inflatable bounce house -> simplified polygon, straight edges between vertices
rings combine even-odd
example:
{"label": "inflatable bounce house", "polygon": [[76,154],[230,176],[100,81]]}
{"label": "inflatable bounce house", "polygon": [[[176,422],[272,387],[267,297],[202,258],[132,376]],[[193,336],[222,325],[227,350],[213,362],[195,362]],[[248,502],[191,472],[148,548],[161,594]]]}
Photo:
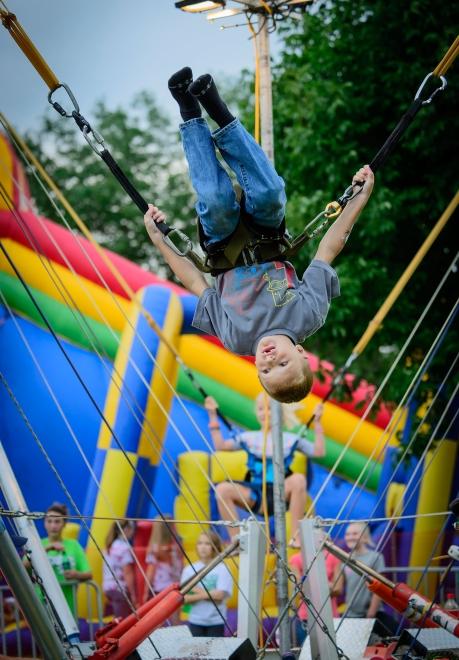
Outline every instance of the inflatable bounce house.
{"label": "inflatable bounce house", "polygon": [[[30,510],[42,511],[56,499],[85,514],[93,539],[102,547],[111,518],[156,518],[159,511],[173,516],[186,548],[193,548],[200,528],[186,521],[211,520],[218,516],[210,483],[244,474],[244,456],[213,455],[202,396],[189,378],[188,372],[218,401],[223,413],[239,429],[257,429],[253,401],[261,389],[251,359],[230,355],[215,338],[197,334],[190,324],[197,299],[179,287],[100,247],[79,234],[38,215],[33,207],[23,169],[6,138],[0,136],[1,186],[5,192],[0,202],[0,306],[1,438]],[[410,481],[415,464],[394,474],[392,457],[396,449],[395,434],[386,432],[391,417],[388,409],[382,406],[374,420],[363,419],[366,401],[375,389],[369,385],[359,387],[350,403],[327,401],[322,419],[326,437],[326,457],[314,462],[309,481],[309,496],[316,499],[315,514],[328,519],[371,519],[378,516],[446,510],[453,488],[456,444],[444,442],[427,467],[421,465],[415,478]],[[421,567],[431,551],[424,541],[438,532],[438,518],[418,518],[415,523],[403,521],[407,539],[394,557]],[[305,400],[298,416],[306,422],[330,383],[316,380],[312,393]],[[101,559],[83,524],[79,539],[87,548],[96,578],[100,577]],[[322,493],[321,487],[351,436],[352,441]],[[155,322],[174,351],[157,337]],[[319,359],[311,354],[311,365],[317,370]],[[297,469],[306,469],[299,459]]]}

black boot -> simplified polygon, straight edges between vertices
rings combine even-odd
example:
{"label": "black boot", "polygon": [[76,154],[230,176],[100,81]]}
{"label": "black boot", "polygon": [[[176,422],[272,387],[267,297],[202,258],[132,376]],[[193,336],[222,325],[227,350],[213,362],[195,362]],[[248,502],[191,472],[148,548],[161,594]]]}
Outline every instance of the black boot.
{"label": "black boot", "polygon": [[221,98],[214,82],[210,74],[204,74],[189,85],[188,90],[193,97],[198,100],[207,112],[210,117],[222,128],[232,122],[235,118],[230,112],[227,106]]}
{"label": "black boot", "polygon": [[178,103],[181,115],[184,121],[191,119],[201,117],[201,109],[197,100],[192,96],[188,90],[188,88],[193,81],[192,70],[188,67],[184,67],[173,75],[168,81],[168,87],[173,97]]}

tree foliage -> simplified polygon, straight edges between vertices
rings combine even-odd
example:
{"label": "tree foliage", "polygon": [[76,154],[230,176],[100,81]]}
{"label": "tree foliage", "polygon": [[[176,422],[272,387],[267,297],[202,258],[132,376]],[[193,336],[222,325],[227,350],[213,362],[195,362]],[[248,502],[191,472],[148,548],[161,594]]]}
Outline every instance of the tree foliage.
{"label": "tree foliage", "polygon": [[[433,7],[425,0],[399,4],[378,0],[320,0],[299,26],[292,22],[282,29],[284,47],[274,71],[274,100],[276,167],[286,181],[289,200],[287,220],[289,228],[296,234],[329,201],[336,199],[350,182],[354,170],[372,159],[410,103],[427,73],[431,72],[453,41],[459,13],[454,3],[441,3]],[[325,327],[307,342],[309,348],[341,365],[453,196],[457,187],[458,149],[451,137],[459,133],[458,99],[459,71],[457,63],[448,73],[449,86],[433,103],[423,108],[384,167],[377,173],[375,191],[336,264],[343,295],[332,305]],[[357,365],[361,374],[378,383],[406,340],[455,255],[453,218],[409,283]],[[408,348],[410,359],[397,374],[386,392],[398,400],[434,341],[454,303],[457,291],[457,276],[451,276],[442,290]],[[429,367],[430,381],[437,381],[458,350],[458,334],[453,325],[435,362]],[[318,246],[315,240],[298,257],[295,265],[302,272]]]}

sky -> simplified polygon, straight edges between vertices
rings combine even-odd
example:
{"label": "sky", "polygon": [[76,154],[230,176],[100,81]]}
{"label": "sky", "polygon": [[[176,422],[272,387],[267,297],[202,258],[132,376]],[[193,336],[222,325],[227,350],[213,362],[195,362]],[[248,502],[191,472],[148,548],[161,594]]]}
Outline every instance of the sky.
{"label": "sky", "polygon": [[[96,100],[104,100],[109,107],[128,103],[138,91],[153,90],[162,109],[179,122],[178,108],[167,90],[167,81],[171,74],[186,65],[191,66],[196,77],[210,71],[218,82],[218,75],[235,76],[244,68],[253,69],[253,47],[247,26],[222,30],[219,26],[245,22],[243,15],[217,22],[206,21],[205,14],[187,14],[175,8],[173,0],[76,0],[4,0],[9,10],[15,13],[19,21],[60,81],[68,84],[79,102],[81,112],[90,120]],[[47,101],[48,88],[22,53],[5,28],[0,25],[0,110],[20,133],[36,128],[40,118],[50,106]],[[275,57],[280,45],[276,35],[271,36],[271,54]]]}

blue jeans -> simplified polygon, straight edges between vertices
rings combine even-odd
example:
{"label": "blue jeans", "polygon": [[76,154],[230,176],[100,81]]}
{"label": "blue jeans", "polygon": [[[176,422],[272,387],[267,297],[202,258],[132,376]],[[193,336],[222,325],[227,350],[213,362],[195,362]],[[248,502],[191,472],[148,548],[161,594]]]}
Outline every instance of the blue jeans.
{"label": "blue jeans", "polygon": [[224,637],[224,624],[221,624],[205,626],[191,623],[188,623],[189,628],[192,636],[201,637]]}
{"label": "blue jeans", "polygon": [[180,128],[184,150],[188,163],[191,181],[198,198],[196,207],[208,244],[212,244],[228,237],[236,228],[239,220],[240,208],[229,176],[217,159],[215,148],[217,146],[225,162],[234,173],[244,193],[246,210],[260,225],[272,228],[278,228],[284,218],[286,199],[284,181],[279,177],[271,163],[262,149],[237,119],[212,134],[204,118],[196,118],[183,123]]}

